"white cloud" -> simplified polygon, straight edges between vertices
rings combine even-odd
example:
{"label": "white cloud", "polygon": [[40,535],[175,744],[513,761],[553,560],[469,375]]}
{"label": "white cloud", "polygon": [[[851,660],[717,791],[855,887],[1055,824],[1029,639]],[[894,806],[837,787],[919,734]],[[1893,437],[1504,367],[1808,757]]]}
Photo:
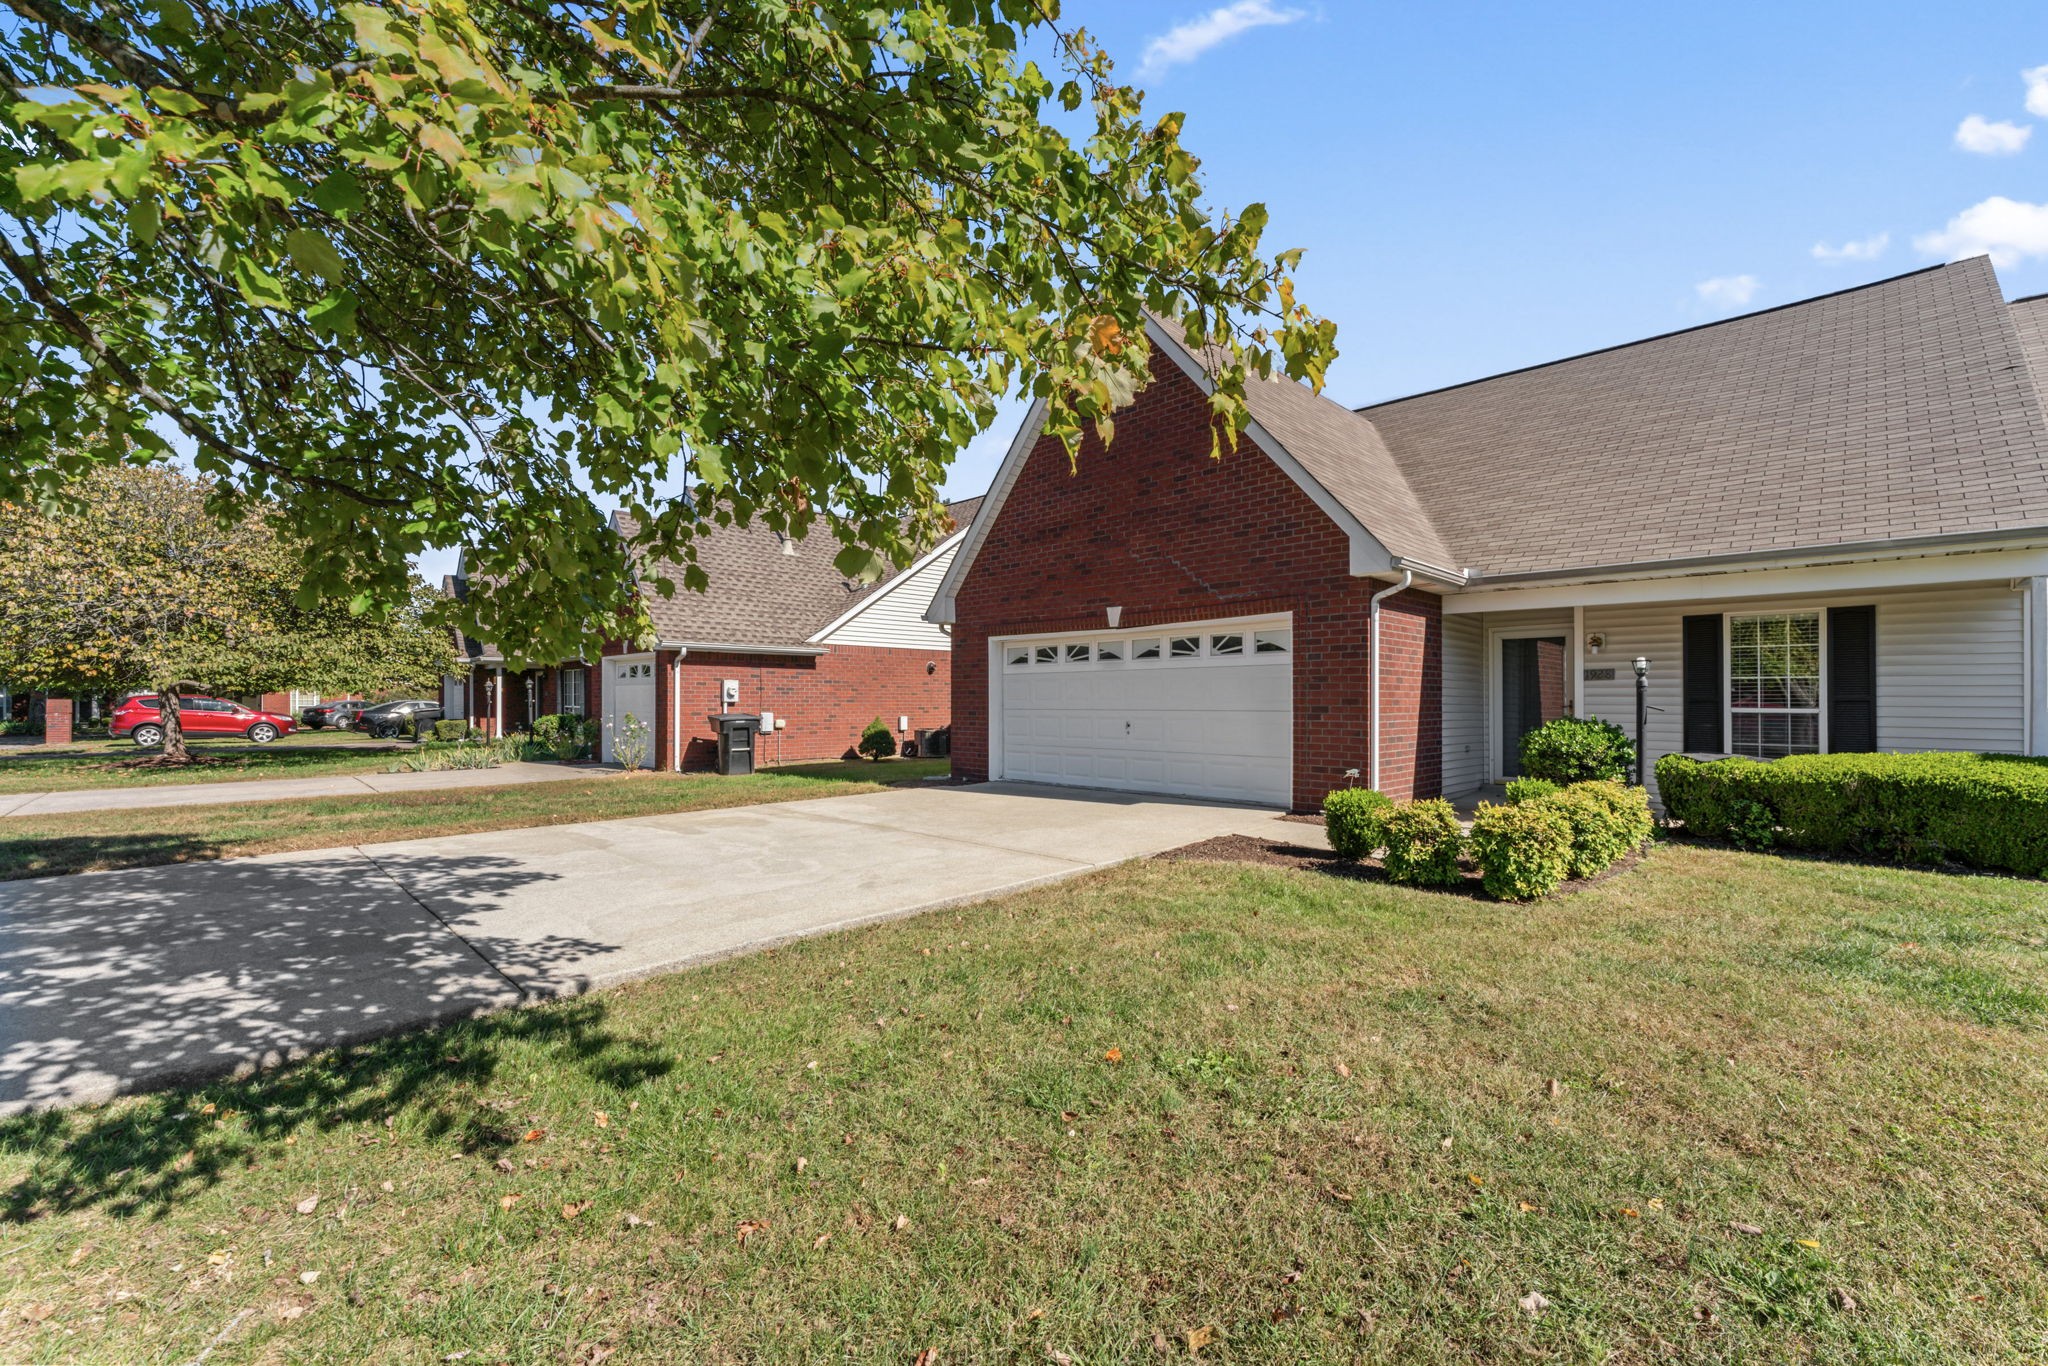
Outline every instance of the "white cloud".
{"label": "white cloud", "polygon": [[2030,204],[1995,195],[1955,215],[1942,230],[1915,236],[1914,247],[1924,253],[1952,260],[1978,255],[1988,255],[1996,266],[2007,269],[2030,257],[2048,257],[2048,204]]}
{"label": "white cloud", "polygon": [[1963,150],[1976,154],[1990,156],[2013,155],[2024,149],[2033,131],[2031,127],[2003,121],[1990,122],[1975,113],[1962,120],[1954,135],[1956,145]]}
{"label": "white cloud", "polygon": [[2028,112],[2041,117],[2048,117],[2048,65],[2022,71],[2022,78],[2027,88],[2025,103]]}
{"label": "white cloud", "polygon": [[1235,2],[1217,7],[1201,17],[1178,25],[1150,42],[1143,53],[1138,70],[1141,80],[1156,77],[1172,66],[1192,62],[1213,48],[1247,31],[1259,27],[1290,24],[1306,17],[1306,12],[1298,9],[1276,9],[1270,0],[1235,0]]}
{"label": "white cloud", "polygon": [[1748,304],[1759,290],[1760,282],[1756,276],[1744,275],[1717,277],[1702,281],[1695,285],[1696,293],[1702,301],[1716,308],[1739,308]]}
{"label": "white cloud", "polygon": [[1819,261],[1830,264],[1877,260],[1889,247],[1890,233],[1880,232],[1865,239],[1845,241],[1837,247],[1824,242],[1816,243],[1811,250],[1812,256]]}

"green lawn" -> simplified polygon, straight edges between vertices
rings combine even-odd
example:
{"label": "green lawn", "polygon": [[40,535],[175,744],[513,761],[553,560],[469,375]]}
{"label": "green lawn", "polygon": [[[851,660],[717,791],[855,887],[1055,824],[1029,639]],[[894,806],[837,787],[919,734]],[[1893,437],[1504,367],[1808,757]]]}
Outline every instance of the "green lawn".
{"label": "green lawn", "polygon": [[0,880],[391,841],[404,839],[851,794],[947,773],[949,761],[943,759],[788,766],[749,776],[650,774],[628,778],[614,774],[561,782],[182,807],[0,817]]}
{"label": "green lawn", "polygon": [[613,991],[363,1047],[263,1078],[0,1125],[0,1359],[278,1361],[740,1362],[765,1360],[1146,1362],[1187,1357],[1191,1333],[1211,1360],[1889,1362],[2040,1360],[2048,1349],[2048,908],[2041,884],[1798,861],[1672,843],[1589,892],[1519,908],[1283,870],[1148,862],[970,908],[847,932]]}
{"label": "green lawn", "polygon": [[190,741],[191,749],[206,762],[187,768],[153,768],[136,762],[156,752],[140,750],[130,741],[92,740],[59,747],[0,745],[0,795],[24,792],[300,777],[319,777],[382,771],[393,762],[392,742],[374,741],[356,732],[299,732],[267,746],[253,746],[238,737],[212,737]]}

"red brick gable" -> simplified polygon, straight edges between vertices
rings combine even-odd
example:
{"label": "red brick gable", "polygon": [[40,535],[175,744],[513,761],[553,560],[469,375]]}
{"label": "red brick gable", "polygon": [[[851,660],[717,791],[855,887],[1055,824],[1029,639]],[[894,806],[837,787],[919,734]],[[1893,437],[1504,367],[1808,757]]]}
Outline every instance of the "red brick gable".
{"label": "red brick gable", "polygon": [[[1106,449],[1090,434],[1072,464],[1056,439],[1043,438],[1032,448],[968,568],[954,602],[954,774],[978,780],[988,775],[989,638],[1037,631],[1105,628],[1105,607],[1121,606],[1123,626],[1283,612],[1294,615],[1295,804],[1317,806],[1326,791],[1346,784],[1345,769],[1368,771],[1368,602],[1383,581],[1350,577],[1348,536],[1248,437],[1219,459],[1210,458],[1208,397],[1171,359],[1155,353],[1152,381],[1117,419],[1114,444]],[[1382,702],[1386,747],[1382,786],[1395,796],[1435,795],[1440,779],[1441,620],[1435,596],[1411,590],[1386,604],[1382,625],[1388,657]]]}

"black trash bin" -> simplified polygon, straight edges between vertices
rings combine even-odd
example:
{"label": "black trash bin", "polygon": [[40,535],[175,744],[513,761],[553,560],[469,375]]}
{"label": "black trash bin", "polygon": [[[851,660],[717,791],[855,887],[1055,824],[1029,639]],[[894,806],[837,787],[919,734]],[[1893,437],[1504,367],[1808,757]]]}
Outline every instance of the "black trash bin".
{"label": "black trash bin", "polygon": [[745,775],[754,772],[756,738],[761,727],[761,718],[758,714],[736,713],[709,714],[708,719],[717,730],[718,740],[717,772],[726,775]]}

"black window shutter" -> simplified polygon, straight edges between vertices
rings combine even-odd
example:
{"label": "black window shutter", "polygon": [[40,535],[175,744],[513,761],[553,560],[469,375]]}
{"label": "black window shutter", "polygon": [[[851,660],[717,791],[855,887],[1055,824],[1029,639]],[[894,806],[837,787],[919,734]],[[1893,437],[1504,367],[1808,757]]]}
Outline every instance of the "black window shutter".
{"label": "black window shutter", "polygon": [[1718,614],[1684,616],[1682,629],[1683,669],[1683,749],[1688,752],[1721,753],[1725,748],[1724,731],[1722,617]]}
{"label": "black window shutter", "polygon": [[1875,709],[1875,665],[1876,635],[1874,606],[1831,607],[1828,612],[1828,747],[1831,752],[1873,752],[1876,748]]}

